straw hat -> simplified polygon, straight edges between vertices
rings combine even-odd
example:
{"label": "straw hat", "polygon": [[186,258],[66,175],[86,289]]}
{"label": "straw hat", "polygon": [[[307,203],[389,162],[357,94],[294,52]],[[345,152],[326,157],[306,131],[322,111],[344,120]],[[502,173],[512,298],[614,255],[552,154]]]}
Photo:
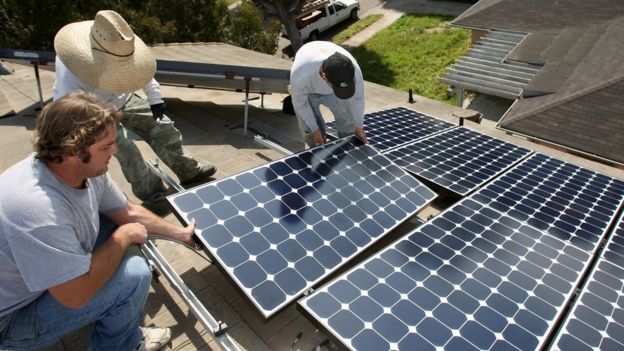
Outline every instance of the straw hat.
{"label": "straw hat", "polygon": [[69,70],[81,80],[96,88],[113,93],[126,93],[135,91],[143,87],[154,77],[156,66],[155,59],[150,50],[139,37],[135,35],[125,20],[117,13],[110,10],[97,12],[95,20],[71,23],[61,28],[55,37],[54,44],[56,53]]}

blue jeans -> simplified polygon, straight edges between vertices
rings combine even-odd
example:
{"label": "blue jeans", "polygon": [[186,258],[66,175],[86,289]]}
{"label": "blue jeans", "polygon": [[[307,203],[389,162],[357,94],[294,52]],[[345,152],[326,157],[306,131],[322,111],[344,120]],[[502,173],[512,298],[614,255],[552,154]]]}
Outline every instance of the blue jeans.
{"label": "blue jeans", "polygon": [[[315,117],[316,122],[324,137],[326,134],[326,129],[324,120],[320,111],[320,106],[321,104],[330,109],[334,117],[339,138],[345,137],[353,134],[355,130],[355,119],[350,103],[346,100],[339,99],[333,94],[322,95],[320,94],[309,94],[308,100]],[[304,140],[309,147],[313,147],[317,145],[312,142],[312,132],[302,119],[299,117],[299,126],[304,135]]]}
{"label": "blue jeans", "polygon": [[[152,276],[148,265],[143,257],[126,255],[111,279],[92,298],[79,308],[71,309],[57,302],[50,293],[46,292],[33,302],[14,313],[8,325],[0,336],[0,349],[19,350],[32,350],[54,345],[63,335],[95,322],[95,327],[90,340],[91,350],[129,350],[137,345],[142,336],[140,326]],[[100,229],[95,248],[106,240],[116,228],[116,224],[100,214]]]}

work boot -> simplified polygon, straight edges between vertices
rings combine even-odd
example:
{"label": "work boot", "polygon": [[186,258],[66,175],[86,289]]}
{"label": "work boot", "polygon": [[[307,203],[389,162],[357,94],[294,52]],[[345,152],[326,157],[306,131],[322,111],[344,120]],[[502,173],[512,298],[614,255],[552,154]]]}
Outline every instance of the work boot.
{"label": "work boot", "polygon": [[4,65],[3,62],[0,62],[0,75],[9,75],[13,73],[13,70],[11,70]]}
{"label": "work boot", "polygon": [[163,217],[171,213],[171,206],[167,200],[163,195],[152,200],[148,200],[144,201],[141,205],[158,216]]}
{"label": "work boot", "polygon": [[170,341],[171,337],[171,332],[169,328],[149,327],[142,327],[141,329],[143,336],[139,343],[133,350],[140,351],[156,351],[163,350],[167,345]]}
{"label": "work boot", "polygon": [[216,167],[212,165],[203,165],[197,175],[193,177],[188,179],[182,180],[180,184],[187,189],[207,182],[213,179],[209,178],[217,172]]}

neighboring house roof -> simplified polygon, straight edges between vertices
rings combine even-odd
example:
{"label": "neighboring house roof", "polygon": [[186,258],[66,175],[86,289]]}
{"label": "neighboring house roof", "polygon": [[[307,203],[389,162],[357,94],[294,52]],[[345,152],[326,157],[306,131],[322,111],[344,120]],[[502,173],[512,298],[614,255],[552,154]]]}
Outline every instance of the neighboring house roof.
{"label": "neighboring house roof", "polygon": [[624,1],[618,0],[487,0],[481,0],[454,20],[453,24],[458,26],[483,29],[500,28],[530,32],[558,28],[569,25],[580,26],[593,24],[619,17],[624,13]]}
{"label": "neighboring house roof", "polygon": [[506,60],[538,65],[543,65],[523,90],[522,95],[499,122],[500,128],[551,142],[624,164],[624,103],[620,102],[624,92],[624,61],[621,54],[624,50],[624,0],[596,0],[590,1],[568,0],[481,0],[454,21],[452,25],[487,30],[494,28],[529,32],[528,36],[507,56]]}

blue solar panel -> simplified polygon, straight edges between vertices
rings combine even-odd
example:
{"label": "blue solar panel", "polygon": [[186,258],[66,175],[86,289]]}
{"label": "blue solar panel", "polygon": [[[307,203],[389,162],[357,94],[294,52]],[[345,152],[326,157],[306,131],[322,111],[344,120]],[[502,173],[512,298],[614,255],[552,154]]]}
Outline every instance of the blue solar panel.
{"label": "blue solar panel", "polygon": [[589,249],[602,238],[624,199],[624,182],[541,154],[534,154],[475,194],[472,198],[490,207],[506,214],[513,219],[524,222],[540,230],[546,231],[564,240],[578,241]]}
{"label": "blue solar panel", "polygon": [[617,224],[587,283],[584,287],[562,329],[554,343],[552,349],[557,350],[601,350],[605,351],[616,350],[624,350],[624,213]]}
{"label": "blue solar panel", "polygon": [[590,262],[598,251],[600,242],[624,201],[624,182],[537,153],[523,161],[492,183],[325,286],[299,302],[300,307],[347,348],[355,350],[399,349],[404,350],[534,350],[549,345],[554,328],[565,312]]}
{"label": "blue solar panel", "polygon": [[197,234],[211,255],[216,259],[265,317],[270,316],[419,210],[435,198],[435,194],[373,148],[363,144],[356,137],[336,141],[239,174],[167,197],[181,217],[187,221],[194,217],[197,221]]}
{"label": "blue solar panel", "polygon": [[530,150],[460,127],[441,132],[432,136],[387,152],[386,155],[399,166],[458,194],[465,195],[482,185],[530,154]]}
{"label": "blue solar panel", "polygon": [[[403,107],[398,107],[365,114],[364,127],[367,134],[368,142],[374,147],[382,152],[395,147],[399,146],[453,127],[453,124],[432,117]],[[327,134],[337,138],[337,132],[335,122],[328,122],[326,125]]]}
{"label": "blue solar panel", "polygon": [[514,220],[499,212],[470,199],[466,199],[440,215],[299,302],[301,307],[347,348],[354,350],[535,350],[541,347],[574,291],[584,268],[591,258],[592,251],[569,240],[537,230],[526,223]]}

